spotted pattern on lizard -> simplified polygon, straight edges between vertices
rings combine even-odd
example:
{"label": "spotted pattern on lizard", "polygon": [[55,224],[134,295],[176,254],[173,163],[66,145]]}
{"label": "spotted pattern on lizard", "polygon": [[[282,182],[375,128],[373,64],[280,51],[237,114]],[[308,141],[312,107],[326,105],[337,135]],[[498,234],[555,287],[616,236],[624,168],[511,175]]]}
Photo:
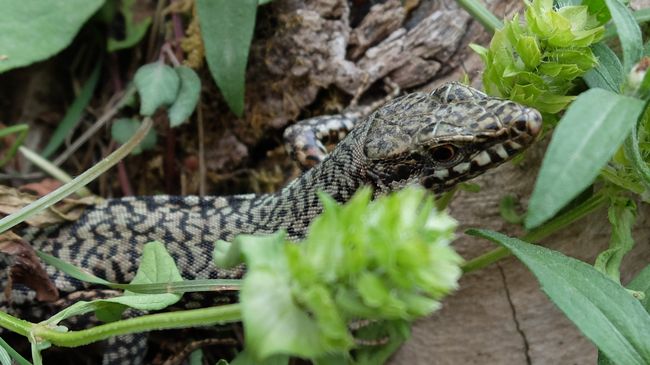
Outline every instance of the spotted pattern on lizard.
{"label": "spotted pattern on lizard", "polygon": [[[220,197],[172,196],[130,197],[109,200],[88,209],[77,221],[44,231],[29,231],[24,236],[34,247],[81,267],[112,282],[129,282],[135,274],[143,244],[153,240],[162,241],[176,262],[184,279],[209,278],[238,278],[243,274],[242,269],[227,270],[216,268],[212,261],[212,251],[217,240],[231,241],[237,234],[263,234],[285,229],[290,238],[297,240],[304,236],[310,222],[323,210],[316,193],[321,190],[340,202],[346,202],[360,186],[370,185],[377,196],[410,185],[421,185],[434,192],[440,193],[505,161],[532,143],[541,126],[541,116],[536,110],[505,100],[490,97],[472,88],[452,82],[429,93],[412,93],[392,100],[358,123],[324,160],[275,194]],[[48,272],[61,294],[91,290],[92,286],[49,268]],[[16,287],[12,292],[13,305],[34,305],[33,293],[22,287]],[[4,298],[0,305],[7,307]]]}

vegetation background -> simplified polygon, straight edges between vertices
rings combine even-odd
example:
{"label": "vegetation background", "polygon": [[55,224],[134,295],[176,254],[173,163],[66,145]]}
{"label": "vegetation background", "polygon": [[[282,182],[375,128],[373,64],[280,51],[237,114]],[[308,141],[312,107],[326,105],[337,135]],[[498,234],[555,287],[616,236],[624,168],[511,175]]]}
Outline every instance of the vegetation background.
{"label": "vegetation background", "polygon": [[[154,149],[129,158],[100,178],[92,190],[102,196],[129,194],[193,194],[205,192],[216,195],[275,190],[299,172],[281,148],[281,131],[286,124],[299,118],[334,112],[347,104],[351,96],[334,90],[344,81],[330,78],[334,65],[324,58],[286,74],[281,61],[285,55],[277,53],[277,20],[284,25],[291,24],[289,10],[299,6],[297,1],[278,0],[266,5],[271,16],[258,18],[248,69],[245,112],[241,119],[232,114],[219,95],[206,67],[200,73],[203,85],[201,102],[197,116],[202,122],[183,125],[173,132],[160,114],[155,117],[159,141]],[[442,309],[433,316],[416,324],[412,338],[390,361],[394,364],[428,364],[435,360],[439,364],[595,364],[598,351],[548,299],[531,273],[518,259],[508,258],[482,270],[463,276],[460,290],[445,300]],[[0,75],[0,121],[20,121],[30,124],[28,146],[42,146],[64,113],[72,98],[69,88],[70,61],[88,39],[76,39],[72,48],[47,61]],[[525,159],[517,164],[507,164],[475,180],[481,187],[479,192],[460,192],[451,205],[451,214],[462,223],[459,232],[468,227],[486,228],[520,237],[522,228],[502,220],[499,207],[502,197],[512,195],[523,213],[549,136],[528,151]],[[430,89],[444,82],[462,79],[466,74],[474,86],[479,87],[483,64],[468,43],[487,45],[491,37],[453,0],[404,1],[440,13],[440,49],[434,57],[440,64],[433,79],[408,89]],[[543,240],[551,248],[588,262],[607,247],[610,235],[607,213],[605,209]],[[151,60],[143,59],[160,39],[146,38],[142,45],[130,51],[111,56],[106,66],[112,78],[101,79],[99,92],[88,109],[99,116],[114,91],[123,88],[135,68]],[[634,232],[637,244],[622,266],[622,283],[650,261],[650,209],[641,203]],[[105,130],[66,162],[65,170],[73,174],[81,172],[116,145],[110,139],[110,130]],[[490,242],[461,234],[454,246],[467,260],[494,248]],[[508,0],[488,0],[486,4],[498,18],[509,18],[523,7],[523,2]],[[335,6],[340,0],[304,1],[303,8],[318,13],[322,7]],[[336,29],[336,19],[327,19],[328,29],[312,29],[316,35]],[[630,1],[635,9],[650,7],[650,0]],[[295,48],[293,54],[313,55],[317,50]],[[152,11],[151,4],[143,3],[142,15]],[[28,168],[24,160],[14,166],[19,170]],[[305,33],[304,47],[315,40]],[[45,183],[32,188],[47,190]],[[82,82],[74,77],[77,89]],[[370,1],[351,1],[360,4]]]}

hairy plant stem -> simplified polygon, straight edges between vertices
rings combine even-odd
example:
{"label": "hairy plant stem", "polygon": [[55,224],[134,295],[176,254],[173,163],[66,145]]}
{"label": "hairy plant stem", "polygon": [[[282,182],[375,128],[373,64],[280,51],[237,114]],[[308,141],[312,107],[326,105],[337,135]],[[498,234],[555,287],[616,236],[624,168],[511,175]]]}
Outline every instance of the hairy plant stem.
{"label": "hairy plant stem", "polygon": [[[520,239],[527,242],[536,242],[554,233],[589,214],[603,206],[608,200],[608,194],[601,190],[574,208],[556,217],[544,224],[530,231]],[[500,247],[468,261],[462,266],[463,272],[467,273],[482,269],[502,259],[511,255],[510,251],[504,247]]]}

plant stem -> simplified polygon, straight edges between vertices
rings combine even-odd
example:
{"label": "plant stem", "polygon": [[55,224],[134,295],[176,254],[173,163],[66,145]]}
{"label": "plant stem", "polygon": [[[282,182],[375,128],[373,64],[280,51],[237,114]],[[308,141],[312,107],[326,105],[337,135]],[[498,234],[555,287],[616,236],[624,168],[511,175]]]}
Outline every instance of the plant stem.
{"label": "plant stem", "polygon": [[475,19],[480,22],[489,33],[493,34],[497,30],[503,27],[503,23],[482,4],[477,0],[456,0],[457,3],[469,13]]}
{"label": "plant stem", "polygon": [[[574,222],[584,217],[602,206],[608,200],[608,196],[605,192],[600,191],[574,208],[563,214],[558,216],[539,227],[530,231],[520,239],[527,242],[536,242],[552,234]],[[510,256],[509,250],[503,247],[495,249],[468,261],[462,266],[463,272],[467,273],[484,268],[506,257]]]}
{"label": "plant stem", "polygon": [[152,125],[152,121],[148,116],[143,122],[139,129],[135,133],[127,142],[107,157],[78,176],[70,182],[60,187],[54,191],[24,207],[17,212],[0,219],[0,232],[3,232],[22,222],[26,219],[42,210],[47,208],[75,192],[93,180],[128,155],[133,148],[137,146],[140,142],[147,134]]}
{"label": "plant stem", "polygon": [[28,336],[30,331],[34,325],[29,322],[12,316],[0,310],[0,327],[4,328],[24,336]]}
{"label": "plant stem", "polygon": [[208,326],[232,322],[241,321],[241,307],[239,303],[220,306],[189,310],[152,314],[105,324],[84,330],[67,332],[60,332],[41,325],[33,325],[32,334],[37,337],[61,347],[76,347],[103,340],[113,336],[146,331],[203,326]]}

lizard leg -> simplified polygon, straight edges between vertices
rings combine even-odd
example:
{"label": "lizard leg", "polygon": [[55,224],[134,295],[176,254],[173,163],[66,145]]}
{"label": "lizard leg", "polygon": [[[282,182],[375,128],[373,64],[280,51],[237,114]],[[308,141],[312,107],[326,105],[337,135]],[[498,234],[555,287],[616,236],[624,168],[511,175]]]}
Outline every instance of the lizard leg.
{"label": "lizard leg", "polygon": [[356,116],[348,116],[344,114],[339,115],[321,116],[302,120],[286,128],[284,132],[285,147],[290,156],[296,160],[304,171],[309,169],[321,162],[328,153],[327,149],[324,145],[335,144],[344,138],[357,121]]}
{"label": "lizard leg", "polygon": [[346,111],[341,114],[315,117],[302,120],[286,128],[283,135],[285,143],[285,149],[293,159],[297,161],[303,170],[308,170],[322,161],[328,153],[327,145],[333,146],[344,138],[357,122],[367,116],[380,106],[393,99],[400,93],[400,88],[388,78],[384,78],[384,82],[386,86],[387,96],[363,107],[357,105],[360,94],[355,95]]}

